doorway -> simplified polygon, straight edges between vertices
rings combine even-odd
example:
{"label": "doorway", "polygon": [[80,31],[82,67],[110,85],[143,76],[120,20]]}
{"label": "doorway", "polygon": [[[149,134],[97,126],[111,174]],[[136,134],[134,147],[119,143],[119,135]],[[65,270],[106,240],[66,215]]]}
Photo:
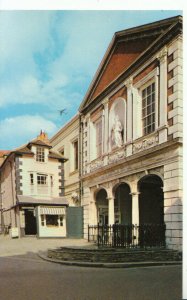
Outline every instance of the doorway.
{"label": "doorway", "polygon": [[25,211],[25,235],[36,235],[37,231],[36,220],[36,218],[34,214],[34,209],[28,209],[26,210]]}
{"label": "doorway", "polygon": [[139,198],[139,209],[140,225],[143,224],[163,224],[164,222],[164,202],[163,187],[163,183],[160,177],[156,175],[149,175],[142,178],[139,183],[139,189],[140,193]]}

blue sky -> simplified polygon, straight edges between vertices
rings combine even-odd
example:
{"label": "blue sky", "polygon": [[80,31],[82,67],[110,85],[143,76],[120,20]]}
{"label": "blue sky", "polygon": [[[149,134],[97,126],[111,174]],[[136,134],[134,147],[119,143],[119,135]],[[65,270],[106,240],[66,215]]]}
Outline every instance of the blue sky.
{"label": "blue sky", "polygon": [[[84,96],[113,35],[117,31],[155,21],[177,15],[182,14],[182,11],[170,11],[164,10],[152,11],[148,10],[136,11],[64,11],[45,11],[0,11],[0,133],[0,149],[12,149],[21,145],[36,137],[39,133],[41,129],[46,131],[50,137],[66,123],[76,112]],[[60,116],[59,110],[65,108],[67,113]]]}

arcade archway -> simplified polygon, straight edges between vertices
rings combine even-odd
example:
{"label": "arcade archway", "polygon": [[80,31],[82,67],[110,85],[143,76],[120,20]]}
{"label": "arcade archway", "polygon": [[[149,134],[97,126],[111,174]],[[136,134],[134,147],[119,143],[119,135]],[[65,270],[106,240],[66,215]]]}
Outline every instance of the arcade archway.
{"label": "arcade archway", "polygon": [[159,176],[155,175],[147,175],[140,180],[138,184],[139,192],[140,192],[139,197],[139,219],[140,225],[143,224],[163,224],[164,220],[164,201],[163,188],[163,184],[162,180]]}
{"label": "arcade archway", "polygon": [[97,215],[98,223],[101,225],[108,225],[108,204],[107,193],[105,189],[103,188],[96,193],[96,199]]}
{"label": "arcade archway", "polygon": [[122,225],[127,225],[132,223],[132,197],[130,193],[130,189],[129,185],[125,183],[121,183],[115,188],[114,193],[115,200],[114,201],[115,221],[115,223],[124,224]]}

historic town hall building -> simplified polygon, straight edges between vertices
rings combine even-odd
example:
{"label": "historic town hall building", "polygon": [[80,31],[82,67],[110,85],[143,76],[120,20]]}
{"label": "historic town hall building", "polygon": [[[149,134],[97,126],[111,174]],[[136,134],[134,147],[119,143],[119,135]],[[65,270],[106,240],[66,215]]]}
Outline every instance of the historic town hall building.
{"label": "historic town hall building", "polygon": [[81,116],[82,172],[81,176],[82,200],[81,200],[84,212],[84,233],[86,238],[88,225],[105,224],[166,224],[165,238],[167,247],[173,249],[181,249],[182,239],[182,17],[178,16],[118,32],[114,36],[83,101],[79,109]]}

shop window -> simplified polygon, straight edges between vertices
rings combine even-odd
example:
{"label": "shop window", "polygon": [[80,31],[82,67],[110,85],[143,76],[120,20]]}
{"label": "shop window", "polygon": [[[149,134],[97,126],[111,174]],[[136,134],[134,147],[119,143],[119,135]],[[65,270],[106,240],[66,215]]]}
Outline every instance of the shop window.
{"label": "shop window", "polygon": [[153,83],[149,85],[145,88],[142,91],[142,114],[143,130],[143,134],[145,135],[155,131],[155,84],[153,81]]}
{"label": "shop window", "polygon": [[42,147],[37,147],[36,150],[36,161],[41,162],[45,162],[45,151],[43,150],[46,150]]}
{"label": "shop window", "polygon": [[41,226],[45,226],[45,220],[44,215],[41,215]]}
{"label": "shop window", "polygon": [[43,174],[37,174],[37,184],[40,185],[47,185],[47,175]]}
{"label": "shop window", "polygon": [[46,215],[46,226],[53,227],[58,227],[58,215]]}

